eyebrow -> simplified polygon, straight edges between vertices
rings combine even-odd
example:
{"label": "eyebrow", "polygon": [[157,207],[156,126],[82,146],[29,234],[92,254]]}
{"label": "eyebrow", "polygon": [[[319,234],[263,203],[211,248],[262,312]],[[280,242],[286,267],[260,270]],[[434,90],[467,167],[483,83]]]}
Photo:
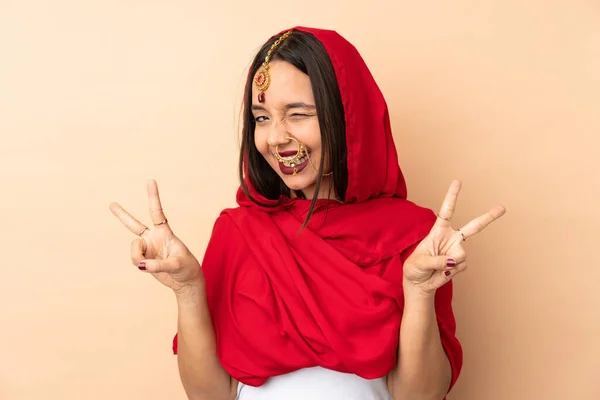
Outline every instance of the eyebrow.
{"label": "eyebrow", "polygon": [[[315,110],[316,106],[314,105],[301,102],[296,102],[294,103],[290,103],[285,105],[283,108],[284,111],[287,111],[291,109],[297,108],[301,108]],[[254,104],[250,107],[252,111],[266,111],[266,110],[263,106]]]}

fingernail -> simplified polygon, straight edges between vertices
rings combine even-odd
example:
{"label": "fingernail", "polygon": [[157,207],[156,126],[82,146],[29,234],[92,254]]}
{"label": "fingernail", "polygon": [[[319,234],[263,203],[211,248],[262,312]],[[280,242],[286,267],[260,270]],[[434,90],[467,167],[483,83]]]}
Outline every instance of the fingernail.
{"label": "fingernail", "polygon": [[447,260],[447,267],[455,267],[456,265],[456,261],[453,259],[451,258]]}
{"label": "fingernail", "polygon": [[141,270],[146,270],[146,264],[145,262],[141,262],[138,264],[138,268]]}
{"label": "fingernail", "polygon": [[451,275],[451,271],[446,271],[443,273],[447,276]]}

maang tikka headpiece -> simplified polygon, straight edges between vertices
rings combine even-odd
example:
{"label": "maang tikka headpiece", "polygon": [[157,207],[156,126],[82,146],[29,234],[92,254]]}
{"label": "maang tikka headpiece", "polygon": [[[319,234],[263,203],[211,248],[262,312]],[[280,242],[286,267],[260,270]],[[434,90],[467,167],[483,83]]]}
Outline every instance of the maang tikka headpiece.
{"label": "maang tikka headpiece", "polygon": [[292,32],[292,30],[286,32],[277,39],[271,46],[268,52],[262,65],[262,69],[258,72],[254,80],[256,86],[259,92],[258,100],[262,104],[265,100],[264,93],[270,84],[269,63],[273,52],[279,44],[289,36]]}

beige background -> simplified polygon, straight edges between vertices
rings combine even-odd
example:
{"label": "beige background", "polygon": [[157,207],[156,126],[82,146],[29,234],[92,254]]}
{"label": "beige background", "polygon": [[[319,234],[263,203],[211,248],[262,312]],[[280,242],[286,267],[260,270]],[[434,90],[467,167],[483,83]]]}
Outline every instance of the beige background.
{"label": "beige background", "polygon": [[600,110],[600,5],[592,0],[548,1],[362,1],[308,0],[297,2],[200,1],[184,0],[4,1],[0,3],[0,257],[0,399],[184,399],[170,345],[176,318],[174,298],[168,290],[129,264],[129,243],[132,237],[107,210],[114,199],[147,222],[145,179],[156,178],[162,193],[164,207],[175,231],[201,258],[215,217],[222,208],[234,205],[237,151],[237,121],[246,66],[261,43],[274,33],[296,24],[336,29],[358,47],[386,95],[390,107],[402,167],[407,176],[411,200],[437,209],[452,178],[464,180],[456,221],[461,224],[499,202],[509,207],[507,215],[468,245],[471,268],[456,280],[455,307],[466,363],[451,400],[562,399],[600,399],[600,265],[597,242],[600,223]]}

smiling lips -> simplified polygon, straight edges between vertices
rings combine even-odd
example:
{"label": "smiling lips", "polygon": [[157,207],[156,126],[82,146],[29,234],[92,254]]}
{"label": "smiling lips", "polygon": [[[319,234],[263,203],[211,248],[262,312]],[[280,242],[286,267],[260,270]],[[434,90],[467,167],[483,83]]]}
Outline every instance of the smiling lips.
{"label": "smiling lips", "polygon": [[[300,160],[297,160],[297,165],[290,161],[294,159],[298,152],[293,150],[289,151],[280,152],[279,155],[284,158],[285,158],[284,162],[278,161],[279,167],[282,173],[286,175],[295,175],[302,171],[308,164],[308,153],[303,156]],[[286,159],[289,158],[289,160]]]}

